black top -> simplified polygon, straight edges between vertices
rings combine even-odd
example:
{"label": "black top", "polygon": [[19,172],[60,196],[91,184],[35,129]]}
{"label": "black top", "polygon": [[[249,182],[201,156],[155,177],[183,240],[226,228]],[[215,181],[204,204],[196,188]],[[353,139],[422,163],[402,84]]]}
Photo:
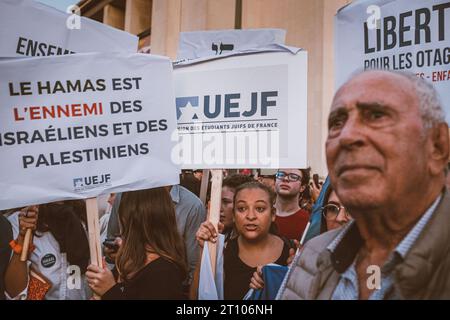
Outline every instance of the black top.
{"label": "black top", "polygon": [[182,284],[184,277],[178,266],[164,257],[161,257],[148,264],[143,268],[130,280],[122,283],[118,283],[105,293],[102,297],[103,300],[137,300],[164,299],[166,300],[183,299]]}
{"label": "black top", "polygon": [[4,276],[10,259],[11,251],[9,244],[13,237],[12,230],[11,226],[8,220],[0,213],[0,300],[4,300],[4,293],[5,289],[4,284]]}
{"label": "black top", "polygon": [[[257,268],[246,265],[239,257],[239,253],[238,238],[230,239],[224,251],[224,298],[227,300],[242,300],[245,295],[249,290],[250,281]],[[273,263],[280,265],[286,266],[289,255],[289,250],[291,246],[288,240],[282,239],[284,244],[280,257],[275,261]]]}

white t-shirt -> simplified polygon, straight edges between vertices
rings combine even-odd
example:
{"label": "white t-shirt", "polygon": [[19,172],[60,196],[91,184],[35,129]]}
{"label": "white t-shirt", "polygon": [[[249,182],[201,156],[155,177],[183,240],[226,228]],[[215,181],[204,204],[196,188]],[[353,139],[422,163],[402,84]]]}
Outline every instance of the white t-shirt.
{"label": "white t-shirt", "polygon": [[[51,300],[86,300],[92,298],[92,293],[88,285],[84,275],[81,275],[77,266],[69,266],[67,260],[65,253],[60,253],[60,248],[58,243],[51,232],[44,232],[33,237],[34,250],[31,254],[27,263],[28,271],[31,265],[37,271],[51,281],[52,286],[44,298]],[[19,232],[19,222],[18,218],[19,212],[16,212],[7,218],[12,226],[14,240],[17,239]],[[23,300],[27,298],[28,285],[23,291],[15,297],[11,297],[5,292],[7,299],[16,300]]]}

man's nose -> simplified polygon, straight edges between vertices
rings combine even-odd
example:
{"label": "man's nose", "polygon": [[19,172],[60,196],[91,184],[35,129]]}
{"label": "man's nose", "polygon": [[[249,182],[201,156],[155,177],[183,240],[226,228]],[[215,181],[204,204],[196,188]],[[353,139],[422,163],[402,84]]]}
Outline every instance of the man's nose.
{"label": "man's nose", "polygon": [[339,135],[339,144],[343,147],[347,148],[351,148],[360,147],[364,145],[364,126],[356,115],[348,118],[341,131]]}

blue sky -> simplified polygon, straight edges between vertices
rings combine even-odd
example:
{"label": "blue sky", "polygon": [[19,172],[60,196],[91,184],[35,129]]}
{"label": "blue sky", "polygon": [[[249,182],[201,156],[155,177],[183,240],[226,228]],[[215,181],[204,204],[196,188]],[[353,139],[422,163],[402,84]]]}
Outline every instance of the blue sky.
{"label": "blue sky", "polygon": [[66,9],[71,5],[75,4],[79,2],[79,0],[37,0],[37,1],[56,8],[62,11],[66,12]]}

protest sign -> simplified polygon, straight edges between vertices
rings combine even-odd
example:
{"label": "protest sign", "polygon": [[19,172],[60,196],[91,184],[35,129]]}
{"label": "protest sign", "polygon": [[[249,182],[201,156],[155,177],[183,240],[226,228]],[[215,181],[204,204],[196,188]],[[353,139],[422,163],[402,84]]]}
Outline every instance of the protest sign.
{"label": "protest sign", "polygon": [[254,29],[234,30],[222,30],[202,31],[180,32],[179,49],[176,59],[193,59],[212,56],[257,49],[262,50],[269,48],[275,44],[285,44],[286,31],[282,29]]}
{"label": "protest sign", "polygon": [[226,168],[294,168],[307,167],[307,54],[304,50],[295,54],[288,52],[276,52],[234,56],[190,65],[177,65],[174,71],[175,92],[179,135],[181,139],[174,151],[180,158],[182,168],[188,169],[199,168],[217,169]]}
{"label": "protest sign", "polygon": [[409,71],[431,82],[439,93],[447,114],[447,122],[450,123],[450,21],[450,0],[434,0],[424,1],[420,0],[398,1],[386,0],[366,1],[355,1],[338,12],[335,19],[336,39],[336,52],[335,56],[336,74],[336,84],[337,88],[345,82],[354,71],[370,68],[380,68]]}
{"label": "protest sign", "polygon": [[30,0],[0,0],[0,57],[46,56],[59,55],[82,52],[127,52],[132,53],[137,52],[138,40],[136,36],[84,17],[74,14],[65,13],[40,3]]}
{"label": "protest sign", "polygon": [[58,200],[89,198],[103,193],[127,191],[176,184],[179,180],[179,168],[171,158],[171,152],[177,139],[173,89],[172,68],[169,58],[140,54],[102,53],[82,53],[84,54],[37,58],[12,59],[0,62],[0,152],[1,156],[0,177],[0,209],[50,202]]}

